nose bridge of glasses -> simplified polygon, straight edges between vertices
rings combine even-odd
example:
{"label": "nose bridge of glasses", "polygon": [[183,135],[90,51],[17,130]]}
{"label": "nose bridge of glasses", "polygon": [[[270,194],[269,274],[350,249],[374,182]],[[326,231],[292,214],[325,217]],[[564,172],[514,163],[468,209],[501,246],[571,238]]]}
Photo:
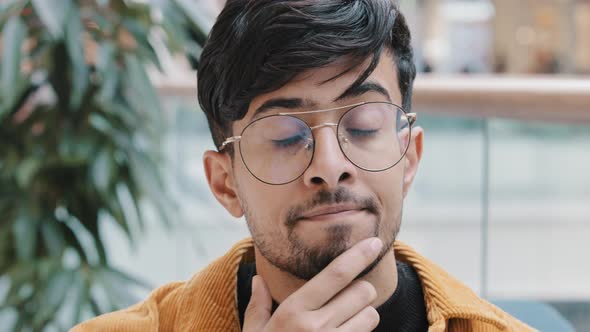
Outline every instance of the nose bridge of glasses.
{"label": "nose bridge of glasses", "polygon": [[310,126],[310,128],[312,131],[318,129],[325,127],[337,127],[338,125],[338,123],[327,122],[327,123],[320,124],[315,126]]}
{"label": "nose bridge of glasses", "polygon": [[[337,137],[338,142],[344,152],[348,151],[348,139],[343,135],[339,133],[338,133],[336,129],[334,129],[334,133]],[[327,122],[325,123],[314,126],[309,126],[312,131],[326,127],[338,128],[339,123]]]}
{"label": "nose bridge of glasses", "polygon": [[330,127],[334,128],[334,133],[337,137],[338,140],[341,145],[342,143],[342,137],[338,137],[340,136],[337,132],[336,128],[338,127],[338,123],[328,122],[314,126],[310,126],[310,128],[312,131],[320,129],[326,127]]}

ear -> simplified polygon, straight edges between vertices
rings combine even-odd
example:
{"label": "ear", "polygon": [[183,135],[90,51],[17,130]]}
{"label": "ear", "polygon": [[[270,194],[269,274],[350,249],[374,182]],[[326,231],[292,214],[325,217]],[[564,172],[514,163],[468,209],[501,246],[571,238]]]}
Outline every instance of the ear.
{"label": "ear", "polygon": [[405,164],[405,168],[403,184],[403,197],[405,198],[409,190],[417,172],[418,166],[422,157],[423,145],[423,129],[420,127],[414,127],[411,131],[410,145],[405,156],[406,161]]}
{"label": "ear", "polygon": [[231,215],[237,218],[243,216],[243,210],[237,193],[238,193],[232,170],[232,160],[228,153],[223,153],[210,150],[204,153],[203,159],[205,174],[211,191],[215,197],[225,208]]}

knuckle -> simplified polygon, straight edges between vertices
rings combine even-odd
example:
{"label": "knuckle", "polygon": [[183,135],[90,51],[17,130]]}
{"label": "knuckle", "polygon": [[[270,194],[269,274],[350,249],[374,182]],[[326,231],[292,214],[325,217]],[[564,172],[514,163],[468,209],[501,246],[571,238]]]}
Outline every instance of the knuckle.
{"label": "knuckle", "polygon": [[371,302],[376,298],[377,294],[375,287],[369,282],[362,280],[357,282],[357,286],[361,291],[362,295],[362,299],[366,301],[367,302]]}
{"label": "knuckle", "polygon": [[302,332],[316,332],[321,331],[322,326],[317,320],[311,319],[306,319],[301,322],[300,329],[298,329]]}
{"label": "knuckle", "polygon": [[343,263],[338,262],[332,266],[331,273],[333,278],[335,282],[348,282],[349,280],[349,268]]}
{"label": "knuckle", "polygon": [[285,303],[285,305],[281,305],[277,310],[276,315],[281,321],[286,321],[294,318],[298,316],[298,313],[293,305],[289,305]]}
{"label": "knuckle", "polygon": [[292,304],[290,304],[283,307],[280,306],[278,310],[277,308],[278,317],[277,317],[279,325],[283,327],[284,330],[292,331],[307,332],[311,332],[320,331],[321,322],[314,317],[310,312],[305,312],[298,309],[298,307]]}
{"label": "knuckle", "polygon": [[291,323],[292,317],[288,316],[284,314],[276,312],[271,318],[272,326],[281,330],[285,329],[291,325],[293,325]]}
{"label": "knuckle", "polygon": [[315,322],[311,328],[312,328],[318,331],[326,331],[326,327],[331,325],[332,319],[331,315],[327,315],[324,313],[320,311],[314,311],[309,313],[309,319]]}
{"label": "knuckle", "polygon": [[316,320],[312,319],[303,314],[293,315],[288,315],[286,311],[280,314],[276,319],[275,323],[279,326],[281,331],[286,330],[286,331],[301,332],[313,332],[320,331],[321,327]]}

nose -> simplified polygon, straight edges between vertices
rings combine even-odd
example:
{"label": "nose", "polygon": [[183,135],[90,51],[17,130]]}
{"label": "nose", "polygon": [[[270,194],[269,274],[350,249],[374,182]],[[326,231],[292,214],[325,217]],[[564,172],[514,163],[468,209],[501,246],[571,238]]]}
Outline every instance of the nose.
{"label": "nose", "polygon": [[322,186],[326,189],[334,189],[345,182],[353,182],[357,176],[357,169],[344,155],[340,148],[337,137],[334,130],[329,127],[324,127],[314,130],[315,149],[312,162],[303,175],[305,185],[309,187],[315,187]]}

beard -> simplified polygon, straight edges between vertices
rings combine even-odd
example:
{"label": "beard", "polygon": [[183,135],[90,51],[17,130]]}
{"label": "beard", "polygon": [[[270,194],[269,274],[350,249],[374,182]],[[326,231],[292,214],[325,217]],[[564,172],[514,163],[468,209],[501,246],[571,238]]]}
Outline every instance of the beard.
{"label": "beard", "polygon": [[[377,258],[355,278],[359,279],[369,273],[381,260],[393,245],[401,224],[401,204],[396,220],[389,220],[387,225],[383,225],[382,214],[376,199],[372,197],[360,197],[356,196],[343,186],[332,192],[319,191],[308,201],[303,204],[295,206],[288,210],[286,217],[283,223],[287,229],[287,240],[270,233],[265,233],[256,227],[255,217],[243,200],[243,207],[246,221],[254,242],[262,256],[277,268],[303,280],[310,280],[324,269],[338,256],[351,247],[350,240],[352,236],[353,229],[351,225],[332,225],[324,229],[326,236],[323,245],[312,246],[307,244],[301,236],[295,231],[295,227],[305,212],[317,206],[342,203],[354,203],[375,217],[374,225],[367,237],[380,237],[384,245]],[[391,226],[386,229],[380,234],[382,226]]]}

